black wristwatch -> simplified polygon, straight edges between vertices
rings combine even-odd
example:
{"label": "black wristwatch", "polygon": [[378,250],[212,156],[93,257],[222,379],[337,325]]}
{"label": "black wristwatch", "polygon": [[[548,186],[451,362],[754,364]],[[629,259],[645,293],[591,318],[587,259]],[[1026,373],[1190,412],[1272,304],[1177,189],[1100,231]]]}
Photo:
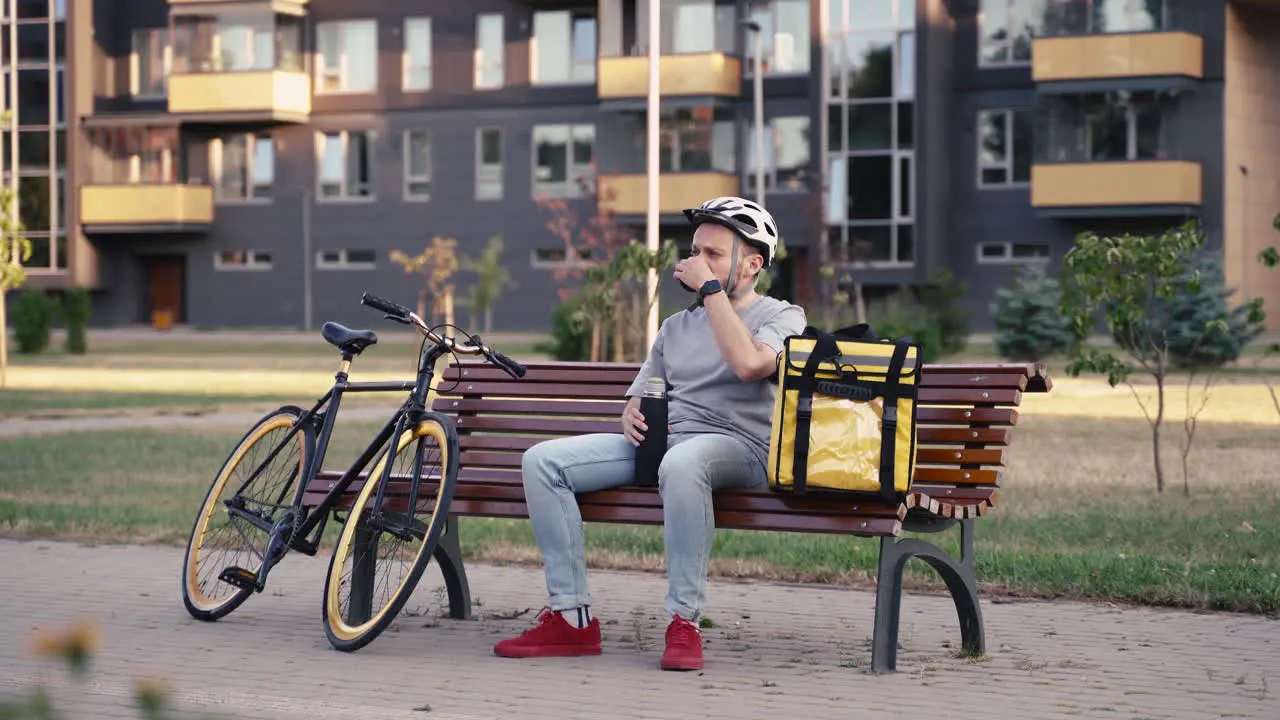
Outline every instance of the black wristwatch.
{"label": "black wristwatch", "polygon": [[708,296],[722,291],[723,287],[718,279],[711,279],[704,283],[699,289],[698,294],[700,298],[704,298]]}

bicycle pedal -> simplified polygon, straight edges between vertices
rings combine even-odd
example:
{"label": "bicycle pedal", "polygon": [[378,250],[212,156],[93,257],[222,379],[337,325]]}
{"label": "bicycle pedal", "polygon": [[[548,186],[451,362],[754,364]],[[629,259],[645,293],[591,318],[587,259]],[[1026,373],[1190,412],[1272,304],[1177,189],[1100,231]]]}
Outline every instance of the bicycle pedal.
{"label": "bicycle pedal", "polygon": [[249,570],[236,566],[230,566],[225,568],[219,575],[220,580],[240,589],[245,590],[252,589],[256,591],[262,590],[258,586],[258,578],[257,574]]}

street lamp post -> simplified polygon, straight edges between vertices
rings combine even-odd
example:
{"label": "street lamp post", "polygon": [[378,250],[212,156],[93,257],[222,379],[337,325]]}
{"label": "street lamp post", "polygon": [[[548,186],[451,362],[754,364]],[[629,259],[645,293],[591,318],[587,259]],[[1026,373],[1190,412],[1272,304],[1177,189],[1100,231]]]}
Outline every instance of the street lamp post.
{"label": "street lamp post", "polygon": [[[660,72],[660,0],[648,0],[648,45],[647,49],[648,69],[647,107],[646,234],[646,249],[655,255],[659,250],[659,164]],[[658,330],[659,303],[655,300],[658,284],[657,270],[651,267],[646,275],[646,300],[650,303],[646,321],[646,351],[653,346]]]}
{"label": "street lamp post", "polygon": [[765,147],[763,110],[762,25],[754,19],[747,19],[740,22],[746,29],[753,33],[753,89],[754,135],[754,169],[755,197],[758,204],[764,207],[764,151]]}

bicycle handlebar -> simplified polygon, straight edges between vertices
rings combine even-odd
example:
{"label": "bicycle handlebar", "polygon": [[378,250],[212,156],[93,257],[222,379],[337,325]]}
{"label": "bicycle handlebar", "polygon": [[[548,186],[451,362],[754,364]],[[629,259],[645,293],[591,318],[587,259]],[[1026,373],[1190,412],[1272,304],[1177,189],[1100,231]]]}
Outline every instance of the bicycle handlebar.
{"label": "bicycle handlebar", "polygon": [[433,342],[451,351],[469,355],[482,355],[491,362],[515,378],[521,378],[528,372],[523,365],[497,350],[484,345],[478,336],[468,336],[474,342],[458,343],[455,338],[443,337],[432,331],[422,319],[408,308],[366,292],[362,294],[361,304],[368,306],[385,313],[386,317],[401,323],[414,325]]}

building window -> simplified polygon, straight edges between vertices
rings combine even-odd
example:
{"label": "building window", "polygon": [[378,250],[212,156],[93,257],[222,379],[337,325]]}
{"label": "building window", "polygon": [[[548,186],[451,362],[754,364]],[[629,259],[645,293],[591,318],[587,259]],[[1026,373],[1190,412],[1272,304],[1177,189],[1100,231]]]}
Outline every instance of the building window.
{"label": "building window", "polygon": [[[809,186],[810,145],[809,136],[810,119],[806,116],[774,117],[767,122],[764,141],[765,162],[764,181],[766,191],[779,191],[794,192],[806,190]],[[754,123],[743,141],[746,148],[746,161],[744,171],[744,185],[754,197],[755,191],[755,128]]]}
{"label": "building window", "polygon": [[503,159],[502,147],[503,135],[500,127],[481,127],[476,130],[476,185],[475,192],[477,200],[500,200],[503,196]]}
{"label": "building window", "polygon": [[91,128],[86,131],[89,144],[89,184],[164,184],[178,182],[176,155],[178,147],[178,131],[176,127],[138,127],[134,128]]}
{"label": "building window", "polygon": [[271,137],[248,134],[241,134],[213,139],[210,144],[210,171],[215,180],[215,195],[219,202],[270,199],[274,180],[274,144]]}
{"label": "building window", "polygon": [[533,35],[530,44],[532,83],[538,85],[593,83],[596,77],[596,18],[587,12],[565,10],[536,12],[534,16]]}
{"label": "building window", "polygon": [[263,250],[221,250],[214,253],[214,266],[216,270],[241,270],[246,271],[253,270],[260,271],[272,269],[272,257],[270,252]]}
{"label": "building window", "polygon": [[277,70],[296,72],[301,70],[302,18],[272,13],[266,10],[213,15],[180,15],[173,18],[173,72],[178,73],[214,73]]}
{"label": "building window", "polygon": [[[530,266],[535,269],[558,269],[574,267],[580,267],[590,264],[592,257],[592,250],[588,248],[574,248],[575,259],[567,260],[567,252],[564,246],[558,247],[550,247],[536,248],[531,251]],[[683,252],[682,257],[688,254]]]}
{"label": "building window", "polygon": [[982,264],[999,264],[1041,262],[1049,260],[1051,254],[1049,243],[1005,242],[991,241],[979,243],[977,247],[977,263]]}
{"label": "building window", "polygon": [[373,92],[377,85],[377,26],[374,20],[321,22],[317,24],[316,89],[317,94],[351,92]]}
{"label": "building window", "polygon": [[1020,186],[1029,182],[1033,151],[1032,132],[1032,111],[1028,109],[1012,110],[984,110],[979,112],[977,124],[978,186],[983,188],[994,187]]}
{"label": "building window", "polygon": [[[713,0],[664,0],[660,4],[659,33],[659,50],[661,54],[673,54],[721,52],[738,55],[737,37],[739,33],[735,6],[731,3],[717,2]],[[642,54],[648,46],[648,2],[637,2],[636,7],[636,29],[635,48]]]}
{"label": "building window", "polygon": [[[1138,2],[1131,0],[1056,0],[1049,4],[1033,3],[1031,19],[1035,37],[1146,32],[1172,29],[1170,0],[1145,0]],[[1038,6],[1040,13],[1034,12]]]}
{"label": "building window", "polygon": [[[662,112],[660,119],[660,171],[665,172],[703,172],[708,171],[737,173],[735,141],[737,125],[732,111],[721,108],[697,107]],[[643,132],[643,124],[639,129]]]}
{"label": "building window", "polygon": [[1169,159],[1180,145],[1173,136],[1175,126],[1165,121],[1165,116],[1172,106],[1174,96],[1151,91],[1113,91],[1105,93],[1039,98],[1034,118],[1035,162],[1095,162]]}
{"label": "building window", "polygon": [[371,249],[338,249],[334,250],[322,250],[316,254],[316,268],[334,270],[359,270],[374,269],[376,265],[376,252]]}
{"label": "building window", "polygon": [[147,28],[135,30],[132,36],[132,50],[130,58],[130,91],[133,96],[139,98],[164,98],[167,92],[167,80],[171,70],[172,50],[169,41],[169,32],[167,28]]}
{"label": "building window", "polygon": [[319,182],[318,191],[320,200],[368,200],[374,197],[372,152],[374,137],[373,131],[356,130],[352,131],[333,131],[318,133]]}
{"label": "building window", "polygon": [[502,87],[504,82],[504,63],[505,43],[504,20],[502,13],[484,13],[476,16],[476,46],[474,54],[474,88],[479,89],[492,89]]}
{"label": "building window", "polygon": [[980,35],[979,52],[979,66],[992,67],[1027,65],[1031,60],[1032,38],[1038,34],[1037,29],[1041,19],[1034,9],[1037,4],[1036,0],[980,0],[979,31]]}
{"label": "building window", "polygon": [[402,60],[403,66],[402,89],[409,91],[423,91],[431,89],[432,79],[432,31],[431,18],[406,18],[404,25],[404,41],[405,45]]}
{"label": "building window", "polygon": [[824,160],[830,182],[825,200],[829,257],[832,262],[900,266],[914,263],[914,173],[915,3],[911,0],[831,0],[829,21],[830,49],[824,60],[829,80],[826,106],[828,129]]}
{"label": "building window", "polygon": [[[761,61],[764,73],[768,75],[807,74],[810,68],[810,19],[809,0],[772,0],[752,13],[752,19],[761,25]],[[755,39],[749,31],[746,36],[744,73],[749,76],[754,72]]]}
{"label": "building window", "polygon": [[581,181],[589,176],[594,156],[595,125],[576,125],[558,124],[534,126],[532,133],[534,160],[534,174],[532,186],[533,197],[562,198],[579,197],[582,193]]}
{"label": "building window", "polygon": [[430,195],[432,172],[430,135],[424,130],[407,130],[404,135],[404,153],[405,181],[404,194],[406,199],[421,200],[429,199]]}

